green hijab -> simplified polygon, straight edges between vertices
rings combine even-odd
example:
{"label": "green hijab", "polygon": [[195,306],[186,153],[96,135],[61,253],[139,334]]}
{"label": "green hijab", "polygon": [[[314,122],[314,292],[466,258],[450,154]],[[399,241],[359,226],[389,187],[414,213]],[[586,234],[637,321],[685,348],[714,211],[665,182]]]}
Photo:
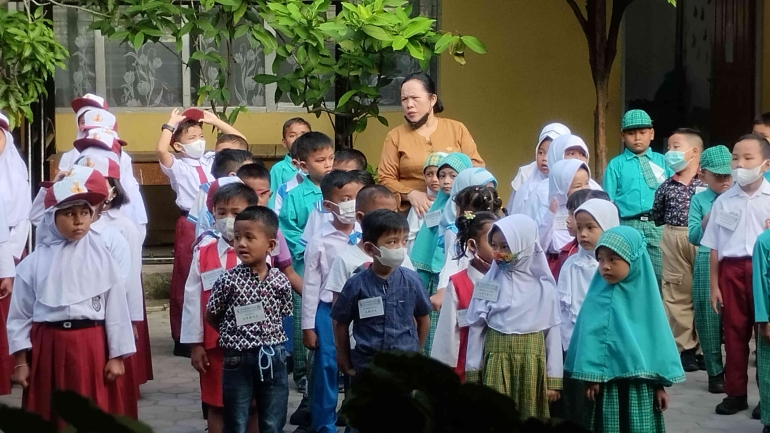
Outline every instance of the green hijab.
{"label": "green hijab", "polygon": [[[434,256],[437,246],[439,225],[432,227],[423,224],[417,234],[414,245],[410,254],[410,258],[415,269],[433,273],[439,273],[443,264],[444,260],[434,260]],[[454,152],[446,155],[438,164],[439,170],[444,166],[448,166],[454,169],[458,174],[464,170],[472,167],[472,160],[466,155],[459,152]],[[449,195],[439,190],[435,199],[428,212],[443,211],[449,199]]]}
{"label": "green hijab", "polygon": [[625,279],[616,284],[608,284],[598,272],[594,275],[576,322],[565,363],[565,370],[570,377],[580,380],[603,383],[616,379],[640,378],[650,380],[665,386],[684,381],[685,377],[676,345],[673,338],[658,289],[654,272],[646,247],[646,241],[643,235],[632,227],[620,226],[604,231],[597,244],[596,251],[601,247],[609,248],[623,258],[629,265],[629,273]]}

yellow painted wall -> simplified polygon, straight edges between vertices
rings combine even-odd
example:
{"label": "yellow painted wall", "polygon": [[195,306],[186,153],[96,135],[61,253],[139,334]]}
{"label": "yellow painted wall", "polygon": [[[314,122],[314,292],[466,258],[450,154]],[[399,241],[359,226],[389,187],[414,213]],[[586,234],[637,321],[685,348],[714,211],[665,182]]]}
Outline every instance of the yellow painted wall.
{"label": "yellow painted wall", "polygon": [[[510,182],[518,167],[531,161],[538,134],[543,125],[555,121],[563,122],[591,146],[593,142],[594,89],[590,74],[586,42],[575,17],[563,0],[490,0],[478,1],[443,0],[442,5],[442,28],[478,36],[487,46],[488,54],[481,56],[469,52],[467,66],[461,66],[445,54],[440,60],[439,95],[447,108],[444,116],[461,121],[468,127],[489,167],[500,183],[500,195],[506,199],[510,191]],[[118,113],[120,135],[129,142],[128,151],[148,151],[154,149],[160,126],[169,116],[164,113]],[[280,144],[280,124],[297,113],[250,113],[240,115],[236,127],[244,133],[252,144]],[[608,123],[608,145],[611,158],[619,149],[620,87],[620,64],[618,55],[611,83],[611,110]],[[367,131],[356,138],[355,146],[366,154],[373,166],[378,164],[382,144],[388,129],[372,121]],[[56,115],[58,151],[69,149],[75,134],[75,125],[72,113],[61,113]],[[327,119],[304,114],[315,129],[330,134],[331,127]],[[385,113],[392,127],[403,121],[400,111]],[[209,137],[209,147],[213,147],[213,137]]]}

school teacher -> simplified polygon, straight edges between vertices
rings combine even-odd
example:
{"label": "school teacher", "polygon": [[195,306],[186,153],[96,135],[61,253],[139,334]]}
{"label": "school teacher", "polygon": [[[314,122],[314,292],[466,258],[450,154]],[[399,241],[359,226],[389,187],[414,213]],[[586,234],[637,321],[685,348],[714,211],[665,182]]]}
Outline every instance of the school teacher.
{"label": "school teacher", "polygon": [[477,147],[468,130],[461,122],[436,116],[445,109],[436,93],[436,87],[431,77],[423,73],[415,73],[406,77],[401,86],[401,105],[407,124],[396,127],[389,132],[384,143],[378,171],[379,182],[401,198],[401,211],[407,211],[410,206],[414,207],[420,217],[429,210],[432,201],[427,194],[425,181],[423,175],[423,164],[432,152],[462,152],[471,158],[473,165],[483,167],[485,164],[478,152]]}

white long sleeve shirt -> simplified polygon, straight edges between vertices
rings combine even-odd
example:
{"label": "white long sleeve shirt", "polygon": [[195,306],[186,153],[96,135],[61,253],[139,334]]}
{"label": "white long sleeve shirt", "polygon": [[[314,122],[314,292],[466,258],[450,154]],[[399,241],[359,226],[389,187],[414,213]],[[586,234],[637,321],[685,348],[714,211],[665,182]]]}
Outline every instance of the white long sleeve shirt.
{"label": "white long sleeve shirt", "polygon": [[[142,278],[142,237],[135,224],[120,211],[112,209],[102,213],[99,221],[116,230],[123,236],[128,246],[128,274],[124,282],[131,320],[134,322],[143,321],[145,313],[144,308]],[[113,241],[109,240],[106,244],[121,268],[121,276],[126,271],[121,267],[126,266],[125,249],[122,245],[111,245]]]}
{"label": "white long sleeve shirt", "polygon": [[[204,165],[200,161],[190,158],[180,158],[174,157],[171,167],[167,167],[160,163],[161,170],[168,178],[172,188],[176,194],[175,204],[183,211],[189,211],[195,200],[201,185],[215,180],[211,174],[211,167]],[[201,177],[198,171],[198,167],[202,168],[205,181]]]}
{"label": "white long sleeve shirt", "polygon": [[14,255],[9,241],[10,237],[9,229],[7,224],[3,201],[0,199],[0,278],[10,278],[14,277],[15,273]]}

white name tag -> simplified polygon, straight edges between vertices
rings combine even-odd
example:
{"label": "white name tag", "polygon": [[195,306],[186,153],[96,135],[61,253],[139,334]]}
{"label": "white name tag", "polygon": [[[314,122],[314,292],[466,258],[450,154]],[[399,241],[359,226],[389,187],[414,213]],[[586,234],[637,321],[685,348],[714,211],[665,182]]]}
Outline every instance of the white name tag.
{"label": "white name tag", "polygon": [[732,231],[736,229],[740,220],[741,215],[741,211],[723,211],[718,214],[715,222],[720,226]]}
{"label": "white name tag", "polygon": [[705,187],[696,187],[695,189],[695,193],[698,194],[702,192],[704,192],[709,188]]}
{"label": "white name tag", "polygon": [[439,225],[441,218],[441,211],[435,211],[427,213],[424,216],[424,221],[426,226],[430,228],[434,227]]}
{"label": "white name tag", "polygon": [[242,326],[265,321],[266,318],[262,302],[257,302],[257,303],[244,306],[238,306],[234,308],[235,312],[237,326]]}
{"label": "white name tag", "polygon": [[359,300],[358,303],[359,311],[359,315],[360,319],[364,319],[373,317],[384,316],[384,308],[383,304],[382,297],[378,296],[373,298]]}
{"label": "white name tag", "polygon": [[457,313],[457,325],[462,328],[464,327],[468,327],[469,325],[466,318],[467,314],[467,309],[462,309],[464,310],[458,310]]}
{"label": "white name tag", "polygon": [[479,299],[485,300],[493,302],[497,301],[499,296],[499,291],[500,289],[498,283],[483,281],[479,281],[475,286],[473,293],[473,297]]}
{"label": "white name tag", "polygon": [[204,291],[208,291],[212,289],[214,284],[217,280],[224,272],[222,268],[218,268],[210,271],[205,272],[201,274],[201,278],[203,286]]}
{"label": "white name tag", "polygon": [[568,216],[566,215],[560,215],[555,217],[553,226],[555,231],[556,230],[567,230],[567,220]]}
{"label": "white name tag", "polygon": [[658,183],[663,183],[666,179],[665,174],[665,170],[661,167],[654,163],[650,162],[650,167]]}

